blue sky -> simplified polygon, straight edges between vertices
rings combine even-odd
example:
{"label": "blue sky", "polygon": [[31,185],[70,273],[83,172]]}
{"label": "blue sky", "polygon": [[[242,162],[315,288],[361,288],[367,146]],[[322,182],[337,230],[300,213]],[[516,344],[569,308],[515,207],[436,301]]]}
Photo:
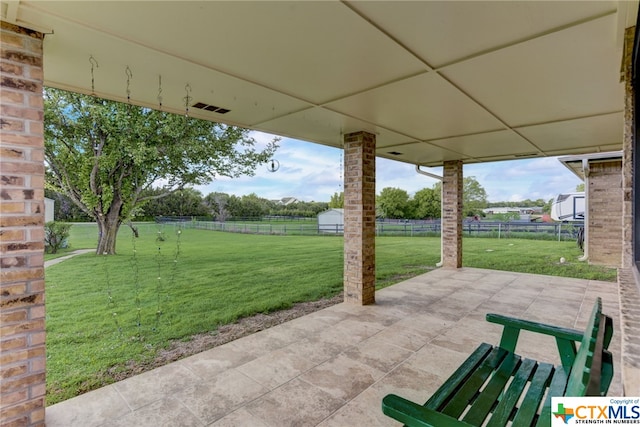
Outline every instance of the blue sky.
{"label": "blue sky", "polygon": [[[341,150],[321,145],[288,138],[282,138],[274,158],[281,164],[277,172],[270,172],[266,166],[259,167],[254,176],[231,179],[223,177],[218,178],[209,185],[196,187],[205,195],[211,192],[222,192],[239,196],[255,193],[259,196],[270,199],[278,199],[291,196],[303,201],[329,201],[331,195],[342,190]],[[505,201],[520,201],[526,199],[542,199],[549,200],[559,193],[572,192],[581,181],[554,157],[533,159],[464,165],[464,176],[474,176],[487,192],[488,200],[492,202]],[[401,188],[412,194],[423,188],[431,188],[437,180],[416,173],[414,165],[378,158],[376,166],[376,194],[386,187]],[[272,139],[272,135],[255,132],[251,135],[261,144],[265,144]],[[438,175],[442,174],[442,168],[423,169]]]}

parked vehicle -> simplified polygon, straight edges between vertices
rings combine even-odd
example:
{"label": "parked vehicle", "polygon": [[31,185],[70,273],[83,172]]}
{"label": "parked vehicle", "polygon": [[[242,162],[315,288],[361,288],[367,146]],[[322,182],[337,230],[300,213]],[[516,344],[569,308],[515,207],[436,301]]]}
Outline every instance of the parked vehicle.
{"label": "parked vehicle", "polygon": [[584,221],[585,207],[585,192],[577,192],[575,193],[571,193],[559,194],[553,202],[551,208],[551,218],[555,221]]}

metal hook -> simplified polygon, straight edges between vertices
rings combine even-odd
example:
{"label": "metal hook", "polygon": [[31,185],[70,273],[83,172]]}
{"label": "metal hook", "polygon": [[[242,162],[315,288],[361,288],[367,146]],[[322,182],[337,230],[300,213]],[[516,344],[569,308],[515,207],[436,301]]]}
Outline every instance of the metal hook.
{"label": "metal hook", "polygon": [[158,95],[157,100],[158,98],[160,112],[162,109],[162,99],[163,99],[161,95],[163,90],[162,89],[162,84],[161,75],[159,75]]}
{"label": "metal hook", "polygon": [[130,102],[130,92],[131,94],[130,87],[130,80],[132,79],[133,75],[131,70],[128,65],[125,70],[125,74],[127,75],[127,84],[126,89],[127,97],[127,101]]}
{"label": "metal hook", "polygon": [[91,81],[92,95],[96,94],[95,93],[94,74],[94,67],[99,69],[99,65],[96,59],[91,55],[90,56],[89,61],[91,65]]}
{"label": "metal hook", "polygon": [[185,89],[186,95],[184,99],[185,101],[185,116],[188,117],[189,111],[189,105],[192,98],[189,93],[193,90],[188,82],[185,86]]}

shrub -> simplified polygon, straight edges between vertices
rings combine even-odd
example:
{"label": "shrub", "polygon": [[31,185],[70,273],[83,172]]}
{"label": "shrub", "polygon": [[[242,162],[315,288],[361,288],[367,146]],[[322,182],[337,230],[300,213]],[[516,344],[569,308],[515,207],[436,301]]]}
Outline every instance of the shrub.
{"label": "shrub", "polygon": [[45,249],[47,253],[55,254],[61,248],[66,247],[70,231],[71,224],[64,223],[53,221],[45,223]]}

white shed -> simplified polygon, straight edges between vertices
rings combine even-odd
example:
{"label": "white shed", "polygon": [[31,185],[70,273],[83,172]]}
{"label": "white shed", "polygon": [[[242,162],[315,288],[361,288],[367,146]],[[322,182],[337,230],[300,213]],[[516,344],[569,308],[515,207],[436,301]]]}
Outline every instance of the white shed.
{"label": "white shed", "polygon": [[317,217],[318,219],[318,228],[319,232],[330,233],[343,233],[344,225],[344,209],[333,208],[323,212],[319,213]]}
{"label": "white shed", "polygon": [[45,198],[44,201],[44,207],[45,223],[50,222],[55,220],[54,213],[55,206],[55,202],[53,199]]}

